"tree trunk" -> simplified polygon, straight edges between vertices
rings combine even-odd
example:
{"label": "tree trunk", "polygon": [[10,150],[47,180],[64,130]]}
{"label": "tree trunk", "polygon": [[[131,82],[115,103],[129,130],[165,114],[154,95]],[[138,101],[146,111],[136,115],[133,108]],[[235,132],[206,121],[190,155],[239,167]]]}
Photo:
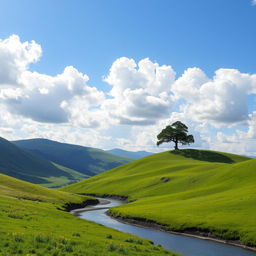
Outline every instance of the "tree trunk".
{"label": "tree trunk", "polygon": [[178,140],[175,140],[174,142],[175,144],[175,148],[174,146],[175,150],[178,150]]}

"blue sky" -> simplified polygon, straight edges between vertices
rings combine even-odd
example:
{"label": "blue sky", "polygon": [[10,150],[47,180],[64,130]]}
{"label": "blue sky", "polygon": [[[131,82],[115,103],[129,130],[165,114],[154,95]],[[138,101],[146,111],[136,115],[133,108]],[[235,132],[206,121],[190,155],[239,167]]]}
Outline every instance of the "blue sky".
{"label": "blue sky", "polygon": [[[254,114],[255,108],[254,75],[256,71],[256,27],[256,7],[251,0],[183,0],[154,0],[126,1],[117,0],[71,1],[60,0],[50,1],[10,0],[0,2],[0,38],[5,41],[12,35],[17,35],[21,44],[34,40],[43,50],[34,57],[34,61],[24,60],[20,73],[15,79],[23,79],[21,83],[25,89],[17,97],[17,91],[11,93],[17,101],[10,100],[11,96],[3,96],[2,110],[9,114],[2,121],[2,135],[8,138],[43,137],[102,148],[121,147],[128,149],[141,149],[154,150],[154,139],[143,142],[143,138],[147,138],[150,131],[158,131],[164,125],[176,118],[183,120],[192,127],[192,131],[198,136],[198,142],[196,146],[235,152],[238,144],[241,153],[254,154],[254,147],[243,144],[246,138],[251,142],[254,138]],[[159,95],[168,88],[164,85],[161,91],[150,92],[150,86],[157,86],[162,80],[154,85],[153,80],[146,85],[142,84],[149,74],[144,72],[144,80],[138,80],[141,74],[131,77],[133,73],[125,73],[125,77],[120,75],[123,69],[133,66],[128,60],[133,60],[135,65],[146,58],[151,62],[140,64],[145,67],[157,62],[159,67],[171,66],[176,75],[174,80],[178,80],[187,69],[197,67],[212,81],[217,70],[228,69],[237,71],[241,74],[249,74],[251,78],[237,78],[237,75],[221,71],[215,82],[214,98],[207,99],[208,92],[204,89],[197,107],[191,97],[184,94],[191,89],[196,95],[195,84],[186,89],[182,88],[184,81],[178,82],[172,86],[171,70],[165,69],[172,89],[166,93],[171,99]],[[68,65],[89,78],[83,80],[89,88],[87,92],[79,93],[54,89],[54,96],[44,98],[31,91],[30,83],[35,83],[45,89],[45,83],[60,85],[55,78],[57,74],[62,74]],[[206,102],[211,106],[211,99],[220,108],[217,116],[212,109],[203,109]],[[146,98],[153,104],[150,110],[139,104]],[[78,76],[74,70],[69,69],[63,77]],[[33,71],[48,75],[47,81],[41,77],[32,75]],[[129,80],[141,85],[131,91]],[[193,69],[185,80],[189,82],[197,71]],[[29,70],[31,77],[25,79],[21,73]],[[39,100],[48,100],[47,110],[43,115],[45,104]],[[0,68],[5,69],[8,65],[2,59],[2,65],[0,60]],[[112,111],[121,104],[126,105],[119,111]],[[116,62],[116,69],[111,74],[110,69]],[[42,117],[51,113],[53,108],[51,119]],[[62,130],[59,134],[53,133],[55,129]],[[61,109],[56,110],[57,104],[62,104]],[[169,115],[161,115],[164,111],[169,111]],[[95,115],[103,117],[93,121]],[[224,108],[231,108],[230,115]],[[116,101],[105,102],[113,97]],[[7,86],[5,82],[2,87],[5,91]],[[248,89],[244,84],[252,83]],[[68,137],[63,134],[68,133],[74,134]],[[110,76],[108,82],[102,80]],[[145,112],[138,113],[143,107]],[[109,123],[105,126],[97,123]],[[232,81],[233,88],[227,81]],[[142,93],[138,88],[144,88]],[[158,110],[160,117],[156,117]],[[118,83],[117,78],[123,82]],[[90,120],[85,120],[87,115]]]}
{"label": "blue sky", "polygon": [[0,1],[1,7],[0,23],[1,27],[0,38],[5,38],[12,34],[18,34],[22,41],[34,40],[43,46],[43,56],[40,62],[33,68],[49,74],[55,74],[62,71],[65,66],[73,65],[83,72],[89,74],[91,78],[98,82],[102,79],[98,75],[105,75],[114,59],[125,56],[138,60],[147,57],[160,63],[171,64],[179,74],[188,67],[199,66],[209,74],[221,67],[236,68],[244,72],[252,73],[256,71],[256,52],[254,51],[256,42],[255,26],[256,20],[256,7],[251,6],[250,0],[197,0],[193,1],[189,0],[157,0],[124,1],[118,0],[70,1],[60,0],[50,1],[11,0],[7,1]]}

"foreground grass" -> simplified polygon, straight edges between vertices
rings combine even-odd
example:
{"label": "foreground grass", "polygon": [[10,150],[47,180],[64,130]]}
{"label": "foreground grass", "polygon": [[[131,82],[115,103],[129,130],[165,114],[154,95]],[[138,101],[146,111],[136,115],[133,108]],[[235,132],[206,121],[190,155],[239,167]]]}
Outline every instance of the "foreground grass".
{"label": "foreground grass", "polygon": [[73,216],[69,213],[59,209],[66,205],[73,203],[81,203],[90,198],[62,192],[55,191],[17,180],[4,175],[0,175],[0,256],[18,255],[43,256],[69,256],[134,255],[174,255],[172,253],[152,244],[151,242],[128,234],[122,233],[95,223],[89,222]]}
{"label": "foreground grass", "polygon": [[126,218],[135,218],[146,221],[151,220],[164,225],[167,230],[180,231],[187,231],[200,230],[225,239],[239,240],[243,243],[250,246],[256,246],[256,167],[256,161],[245,157],[218,152],[189,150],[179,151],[156,154],[101,174],[84,181],[66,187],[61,190],[79,193],[110,194],[128,196],[132,202],[110,210],[114,216]]}

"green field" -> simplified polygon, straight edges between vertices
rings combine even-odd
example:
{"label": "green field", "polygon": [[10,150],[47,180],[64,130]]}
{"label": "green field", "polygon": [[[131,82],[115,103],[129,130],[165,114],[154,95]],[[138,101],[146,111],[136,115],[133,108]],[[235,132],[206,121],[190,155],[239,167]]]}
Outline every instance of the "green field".
{"label": "green field", "polygon": [[241,156],[218,152],[197,150],[179,150],[156,154],[111,170],[91,178],[63,188],[62,190],[77,193],[89,193],[102,195],[107,194],[127,196],[131,202],[122,206],[111,209],[111,213],[117,217],[134,218],[141,220],[151,220],[164,225],[167,230],[182,231],[200,230],[222,238],[239,240],[246,245],[256,246],[256,160]]}
{"label": "green field", "polygon": [[174,255],[172,253],[154,245],[149,241],[130,235],[119,232],[114,230],[73,216],[69,213],[63,210],[67,205],[74,204],[81,204],[87,200],[93,200],[88,197],[66,193],[49,189],[22,181],[0,174],[0,255],[4,256],[95,256],[136,255],[140,256],[147,255],[155,256],[170,255]]}

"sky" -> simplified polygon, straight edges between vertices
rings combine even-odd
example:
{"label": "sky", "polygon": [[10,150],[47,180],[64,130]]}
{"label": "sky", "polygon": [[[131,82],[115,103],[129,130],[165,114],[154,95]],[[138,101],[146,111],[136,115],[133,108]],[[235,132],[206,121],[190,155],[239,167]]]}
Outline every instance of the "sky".
{"label": "sky", "polygon": [[34,138],[46,138],[64,142],[105,149],[120,148],[133,151],[142,150],[156,152],[173,148],[172,143],[156,147],[156,136],[167,125],[179,120],[187,125],[190,133],[194,135],[195,143],[190,147],[216,150],[247,155],[256,156],[256,108],[255,104],[256,82],[256,1],[246,0],[128,0],[53,0],[0,0],[0,136],[10,140]]}

